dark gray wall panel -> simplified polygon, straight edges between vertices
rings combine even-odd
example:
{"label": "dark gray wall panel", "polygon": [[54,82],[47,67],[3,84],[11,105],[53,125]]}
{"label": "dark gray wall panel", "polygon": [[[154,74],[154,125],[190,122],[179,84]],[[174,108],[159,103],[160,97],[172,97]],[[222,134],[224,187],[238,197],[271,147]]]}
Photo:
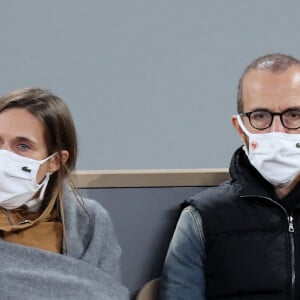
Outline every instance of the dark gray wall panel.
{"label": "dark gray wall panel", "polygon": [[183,187],[181,188],[127,188],[105,189],[92,189],[82,191],[82,195],[92,198],[100,202],[108,211],[112,219],[118,239],[123,251],[122,261],[123,279],[124,284],[129,288],[132,296],[134,296],[140,287],[147,281],[156,277],[160,276],[164,259],[176,222],[179,210],[179,204],[203,188],[191,187]]}

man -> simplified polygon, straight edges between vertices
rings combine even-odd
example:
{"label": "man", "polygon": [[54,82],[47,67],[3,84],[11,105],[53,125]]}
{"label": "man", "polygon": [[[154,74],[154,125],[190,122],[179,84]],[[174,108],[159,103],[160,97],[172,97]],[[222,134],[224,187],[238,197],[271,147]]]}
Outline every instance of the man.
{"label": "man", "polygon": [[192,197],[186,208],[182,211],[167,254],[163,271],[160,296],[162,300],[241,299],[273,299],[300,299],[299,287],[300,283],[300,162],[300,61],[290,56],[279,54],[269,54],[253,61],[245,70],[239,82],[238,93],[238,115],[232,116],[232,123],[244,144],[234,154],[229,169],[232,180],[217,187],[206,189]]}

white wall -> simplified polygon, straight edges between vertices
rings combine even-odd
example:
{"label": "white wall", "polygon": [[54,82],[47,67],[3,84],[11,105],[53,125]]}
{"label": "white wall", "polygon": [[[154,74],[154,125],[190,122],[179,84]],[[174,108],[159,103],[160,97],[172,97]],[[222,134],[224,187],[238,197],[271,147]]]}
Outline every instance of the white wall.
{"label": "white wall", "polygon": [[138,0],[87,0],[58,0],[46,1],[34,0],[20,1],[1,1],[0,10],[0,71],[1,76],[0,93],[27,86],[39,86],[48,88],[66,100],[70,107],[77,125],[80,142],[78,169],[184,168],[227,167],[232,153],[240,143],[230,124],[231,115],[235,113],[237,81],[244,67],[257,56],[272,52],[285,52],[299,57],[300,1],[262,0],[243,1],[233,0],[220,1]]}

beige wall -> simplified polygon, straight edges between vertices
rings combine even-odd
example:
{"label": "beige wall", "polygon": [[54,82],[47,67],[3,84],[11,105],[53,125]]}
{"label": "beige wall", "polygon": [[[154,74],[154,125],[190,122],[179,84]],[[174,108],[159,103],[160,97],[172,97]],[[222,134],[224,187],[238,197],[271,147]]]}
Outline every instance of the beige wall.
{"label": "beige wall", "polygon": [[230,178],[227,169],[162,169],[154,170],[148,169],[150,170],[133,170],[91,171],[79,170],[73,173],[73,178],[75,185],[79,188],[101,188],[124,187],[169,187],[210,186],[214,186]]}

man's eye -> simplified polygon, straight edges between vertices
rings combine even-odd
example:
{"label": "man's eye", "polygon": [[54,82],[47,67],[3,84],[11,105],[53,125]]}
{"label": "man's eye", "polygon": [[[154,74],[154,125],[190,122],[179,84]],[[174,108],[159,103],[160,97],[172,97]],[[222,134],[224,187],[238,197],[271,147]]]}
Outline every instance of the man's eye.
{"label": "man's eye", "polygon": [[300,119],[300,111],[291,111],[286,113],[286,117],[292,119]]}
{"label": "man's eye", "polygon": [[254,113],[253,113],[251,117],[254,119],[259,120],[261,120],[266,118],[270,115],[266,112],[256,112]]}

